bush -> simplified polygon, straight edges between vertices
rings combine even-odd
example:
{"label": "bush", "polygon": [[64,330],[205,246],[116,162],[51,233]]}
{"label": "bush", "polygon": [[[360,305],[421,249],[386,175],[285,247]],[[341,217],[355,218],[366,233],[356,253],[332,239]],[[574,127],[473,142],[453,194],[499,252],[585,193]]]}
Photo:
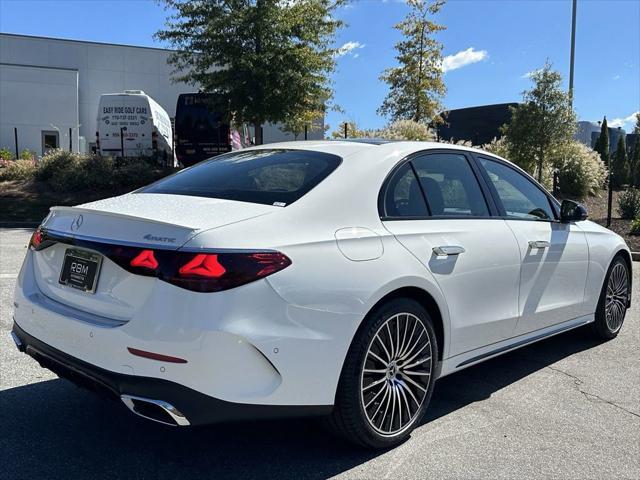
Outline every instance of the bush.
{"label": "bush", "polygon": [[620,195],[618,203],[618,211],[622,219],[635,219],[640,216],[640,190],[633,188],[631,188]]}
{"label": "bush", "polygon": [[20,153],[20,159],[27,160],[35,160],[36,158],[36,153],[27,149],[23,149]]}
{"label": "bush", "polygon": [[69,169],[71,164],[75,164],[77,161],[77,155],[71,152],[67,152],[62,150],[51,150],[41,158],[38,166],[38,170],[36,175],[38,180],[45,181],[49,180],[55,176],[60,174],[61,171]]}
{"label": "bush", "polygon": [[506,159],[509,159],[510,156],[509,143],[506,137],[503,137],[499,139],[495,138],[488,144],[483,145],[481,148],[486,151],[493,154]]}
{"label": "bush", "polygon": [[174,170],[162,169],[152,162],[142,157],[137,159],[129,159],[120,166],[116,171],[114,176],[119,185],[134,189],[148,184],[173,172]]}
{"label": "bush", "polygon": [[375,136],[391,140],[424,141],[435,141],[435,136],[427,125],[411,120],[398,120],[391,123],[382,129],[376,132]]}
{"label": "bush", "polygon": [[631,225],[630,232],[628,232],[632,235],[640,235],[640,219],[634,219]]}
{"label": "bush", "polygon": [[[555,146],[547,152],[547,157],[543,163],[542,182],[547,189],[551,190],[553,186],[553,171],[557,170],[560,193],[564,196],[582,199],[589,195],[596,195],[605,185],[607,177],[607,171],[598,154],[579,142],[573,140]],[[510,160],[514,157],[512,150],[512,146],[507,137],[503,137],[499,140],[495,139],[482,147],[489,152]],[[534,165],[531,163],[527,165],[518,165],[533,175]]]}
{"label": "bush", "polygon": [[589,195],[596,195],[605,186],[607,171],[598,154],[580,142],[572,141],[554,150],[554,157],[553,165],[557,169],[559,188],[562,195],[582,199]]}
{"label": "bush", "polygon": [[111,190],[118,191],[138,188],[154,181],[173,172],[173,170],[163,169],[149,159],[141,158],[131,158],[116,161],[110,157],[103,157],[80,154],[58,150],[49,153],[42,158],[36,175],[39,180],[47,182],[53,190],[60,192],[78,190]]}
{"label": "bush", "polygon": [[11,180],[25,180],[34,178],[37,167],[35,161],[31,160],[22,160],[9,161],[5,167],[0,170],[0,181]]}
{"label": "bush", "polygon": [[13,160],[13,155],[12,151],[7,148],[0,148],[0,160],[4,161]]}

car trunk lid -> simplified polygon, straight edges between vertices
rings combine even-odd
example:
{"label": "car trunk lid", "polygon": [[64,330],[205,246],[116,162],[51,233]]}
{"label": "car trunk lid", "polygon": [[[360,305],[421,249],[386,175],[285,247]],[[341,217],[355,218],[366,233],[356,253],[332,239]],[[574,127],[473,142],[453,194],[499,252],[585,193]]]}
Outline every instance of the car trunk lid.
{"label": "car trunk lid", "polygon": [[54,207],[42,226],[55,237],[63,239],[58,243],[35,253],[34,274],[40,291],[51,299],[73,308],[98,315],[123,321],[129,321],[147,300],[157,282],[155,278],[135,274],[127,271],[106,257],[102,258],[94,294],[59,283],[67,249],[75,248],[96,253],[101,253],[91,247],[91,242],[113,245],[154,249],[177,250],[194,236],[203,231],[218,228],[268,214],[279,207],[228,200],[164,194],[129,194],[75,207]]}

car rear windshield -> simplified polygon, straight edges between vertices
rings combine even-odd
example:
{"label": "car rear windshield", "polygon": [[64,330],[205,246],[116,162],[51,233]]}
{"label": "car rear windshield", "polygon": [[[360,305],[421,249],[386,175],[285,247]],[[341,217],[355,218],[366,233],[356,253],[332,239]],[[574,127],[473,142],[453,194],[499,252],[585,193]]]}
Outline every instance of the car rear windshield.
{"label": "car rear windshield", "polygon": [[226,199],[280,206],[286,206],[296,201],[327,177],[341,162],[341,157],[325,153],[301,150],[266,149],[234,152],[210,159],[157,182],[138,191],[138,193],[162,193]]}

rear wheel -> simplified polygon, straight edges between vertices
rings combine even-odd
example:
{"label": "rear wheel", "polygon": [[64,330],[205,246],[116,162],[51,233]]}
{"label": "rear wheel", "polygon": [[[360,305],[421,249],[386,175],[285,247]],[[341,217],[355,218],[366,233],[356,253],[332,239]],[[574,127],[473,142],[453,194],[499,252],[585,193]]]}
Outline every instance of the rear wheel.
{"label": "rear wheel", "polygon": [[438,356],[438,347],[430,316],[420,304],[410,299],[394,299],[369,314],[353,343],[346,358],[336,397],[336,407],[328,422],[332,429],[349,440],[364,446],[376,448],[391,447],[405,440],[423,417],[431,396],[435,379],[435,368]]}
{"label": "rear wheel", "polygon": [[595,321],[592,328],[597,337],[604,339],[611,339],[617,336],[623,324],[629,299],[630,291],[630,274],[627,262],[620,256],[616,256],[612,262],[608,270],[602,290],[595,316]]}

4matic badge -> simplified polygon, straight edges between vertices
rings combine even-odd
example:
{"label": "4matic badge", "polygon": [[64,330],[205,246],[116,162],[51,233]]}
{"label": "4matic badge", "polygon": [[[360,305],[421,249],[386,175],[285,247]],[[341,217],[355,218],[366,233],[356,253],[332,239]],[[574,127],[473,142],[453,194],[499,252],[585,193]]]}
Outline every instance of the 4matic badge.
{"label": "4matic badge", "polygon": [[171,237],[163,237],[155,236],[151,234],[148,234],[143,237],[146,240],[159,242],[170,243],[175,243],[176,239],[177,238]]}

